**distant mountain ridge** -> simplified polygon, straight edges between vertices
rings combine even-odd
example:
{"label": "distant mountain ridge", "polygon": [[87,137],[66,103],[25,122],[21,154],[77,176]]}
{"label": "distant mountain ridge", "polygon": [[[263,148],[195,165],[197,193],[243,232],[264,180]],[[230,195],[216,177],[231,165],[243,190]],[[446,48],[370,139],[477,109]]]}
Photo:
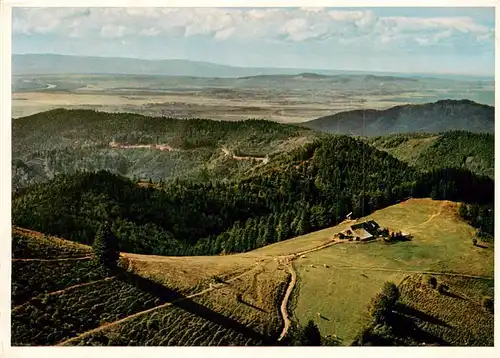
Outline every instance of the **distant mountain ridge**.
{"label": "distant mountain ridge", "polygon": [[359,77],[366,81],[371,81],[375,80],[380,81],[393,81],[414,82],[418,81],[418,79],[393,76],[381,75],[376,75],[359,73],[354,75],[340,74],[324,74],[313,72],[302,72],[295,74],[268,74],[249,76],[239,77],[237,78],[243,80],[258,79],[291,80],[321,80],[342,81],[346,81],[351,80]]}
{"label": "distant mountain ridge", "polygon": [[477,103],[469,100],[441,100],[431,103],[396,106],[385,110],[376,110],[372,109],[341,112],[333,115],[319,118],[303,123],[303,126],[324,132],[348,134],[364,136],[377,136],[398,133],[418,132],[416,133],[438,133],[453,130],[463,130],[477,133],[481,132],[494,133],[494,107]]}
{"label": "distant mountain ridge", "polygon": [[429,74],[412,74],[371,71],[345,70],[312,69],[290,68],[256,67],[242,67],[225,65],[202,61],[195,61],[180,59],[150,60],[133,58],[78,56],[54,54],[12,54],[12,71],[13,75],[50,74],[118,74],[149,75],[208,77],[248,77],[266,75],[303,75],[309,78],[325,75],[356,74],[362,75],[395,76],[399,78],[418,77],[451,78],[493,79],[488,77]]}

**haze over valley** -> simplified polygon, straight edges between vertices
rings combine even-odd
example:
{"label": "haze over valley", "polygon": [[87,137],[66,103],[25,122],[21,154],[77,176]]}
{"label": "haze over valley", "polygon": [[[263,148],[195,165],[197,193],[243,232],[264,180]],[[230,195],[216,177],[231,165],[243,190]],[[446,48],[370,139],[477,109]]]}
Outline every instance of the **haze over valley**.
{"label": "haze over valley", "polygon": [[444,99],[469,99],[483,104],[494,105],[493,79],[461,76],[437,78],[404,74],[364,73],[343,71],[323,70],[264,68],[240,68],[179,60],[155,61],[78,57],[46,55],[13,55],[14,74],[12,86],[13,96],[13,117],[20,117],[55,108],[82,109],[93,109],[110,112],[129,112],[153,116],[166,116],[176,118],[208,118],[218,120],[242,120],[252,118],[271,120],[284,123],[299,123],[344,111],[363,109],[385,109],[402,104],[432,102]]}

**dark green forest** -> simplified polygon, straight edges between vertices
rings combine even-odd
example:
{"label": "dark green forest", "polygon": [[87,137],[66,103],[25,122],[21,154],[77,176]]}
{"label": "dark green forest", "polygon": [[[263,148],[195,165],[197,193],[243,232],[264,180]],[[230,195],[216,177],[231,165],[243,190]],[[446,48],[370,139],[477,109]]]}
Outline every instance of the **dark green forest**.
{"label": "dark green forest", "polygon": [[[307,129],[263,120],[252,120],[229,122],[223,122],[204,119],[192,119],[188,120],[159,117],[148,117],[135,114],[121,113],[108,113],[89,110],[75,110],[57,109],[12,120],[12,157],[13,187],[18,188],[46,181],[58,174],[73,174],[79,171],[93,171],[106,170],[131,178],[151,179],[155,181],[182,178],[203,182],[228,178],[247,171],[252,167],[253,163],[246,161],[235,161],[225,157],[221,149],[223,145],[235,153],[262,157],[295,148],[321,134]],[[127,149],[113,148],[109,145],[113,141],[122,145],[162,144],[171,146],[176,151],[164,151],[148,148]]]}
{"label": "dark green forest", "polygon": [[493,242],[494,230],[494,211],[493,204],[488,205],[466,204],[462,203],[459,208],[459,216],[472,226],[478,229],[477,236],[484,241],[489,242]]}
{"label": "dark green forest", "polygon": [[105,171],[58,175],[51,181],[31,186],[13,193],[13,224],[87,244],[91,244],[101,221],[106,217],[112,224],[112,230],[119,239],[120,250],[133,253],[172,255],[203,255],[245,251],[337,224],[350,212],[360,217],[409,197],[429,197],[485,205],[493,203],[493,182],[491,178],[476,175],[466,169],[444,168],[422,172],[359,140],[345,136],[334,136],[314,141],[290,152],[279,155],[269,164],[257,169],[245,176],[226,182],[200,182],[179,179],[161,183],[161,190],[140,186],[130,179]]}
{"label": "dark green forest", "polygon": [[[226,148],[235,155],[273,158],[315,140],[330,135],[301,127],[260,120],[225,122],[202,119],[185,120],[124,113],[108,113],[89,110],[73,110],[58,109],[26,117],[14,119],[12,123],[13,149],[12,168],[12,184],[14,189],[48,181],[58,174],[74,174],[80,171],[95,171],[105,170],[133,179],[138,178],[155,181],[186,179],[202,183],[220,180],[235,180],[252,170],[258,163],[248,160],[234,160],[224,154],[222,148]],[[450,131],[436,134],[416,133],[397,134],[364,139],[370,144],[421,170],[437,169],[447,167],[467,169],[476,174],[494,177],[494,138],[492,134],[475,133],[463,131]],[[122,145],[168,145],[176,150],[164,151],[152,148],[114,148],[109,144],[113,141]],[[418,146],[419,141],[430,145]]]}
{"label": "dark green forest", "polygon": [[[451,167],[467,169],[479,175],[486,175],[492,178],[494,177],[494,135],[489,133],[475,133],[464,131],[450,131],[436,134],[424,133],[412,133],[398,134],[376,137],[366,140],[372,145],[379,149],[387,151],[395,157],[412,165],[422,170],[434,169],[444,167]],[[428,146],[424,145],[429,142]]]}
{"label": "dark green forest", "polygon": [[[323,134],[304,128],[260,120],[221,122],[201,119],[185,120],[146,117],[134,114],[59,109],[13,120],[12,225],[44,233],[40,235],[15,227],[12,239],[12,345],[56,345],[79,334],[167,302],[178,302],[151,315],[130,319],[111,335],[96,332],[65,344],[72,345],[229,345],[275,345],[276,332],[265,330],[257,332],[192,300],[179,300],[185,295],[130,271],[132,264],[118,252],[163,255],[214,255],[244,252],[338,224],[351,212],[358,218],[413,197],[428,197],[462,202],[458,214],[478,231],[473,245],[494,241],[493,135],[457,131],[434,134],[400,134],[368,139],[341,135]],[[416,326],[398,317],[398,292],[394,285],[385,285],[370,313],[375,320],[358,336],[357,345],[399,344],[412,345],[421,342],[410,339]],[[294,327],[282,345],[339,345],[336,337],[323,337],[311,320],[305,327]],[[169,151],[152,148],[115,148],[109,142],[125,145],[157,144],[168,145],[176,150]],[[251,160],[235,160],[231,155],[270,158],[268,163]],[[67,245],[49,234],[92,246]]]}
{"label": "dark green forest", "polygon": [[350,133],[365,136],[374,136],[387,135],[391,133],[439,133],[452,130],[465,130],[478,133],[494,133],[494,107],[474,102],[466,99],[458,100],[444,99],[432,103],[410,104],[405,104],[381,110],[369,109],[363,109],[341,112],[318,118],[302,124],[307,127],[318,130],[333,133]]}

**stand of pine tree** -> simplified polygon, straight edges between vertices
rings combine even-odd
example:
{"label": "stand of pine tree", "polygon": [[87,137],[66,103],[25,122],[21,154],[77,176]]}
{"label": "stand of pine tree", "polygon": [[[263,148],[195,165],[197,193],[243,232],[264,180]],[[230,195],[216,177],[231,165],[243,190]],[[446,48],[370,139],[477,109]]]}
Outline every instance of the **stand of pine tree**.
{"label": "stand of pine tree", "polygon": [[337,224],[351,211],[358,218],[411,196],[453,200],[486,206],[493,202],[493,179],[475,175],[464,169],[443,168],[422,173],[387,154],[351,137],[335,136],[316,141],[282,156],[244,178],[231,181],[202,183],[183,180],[164,182],[160,189],[140,186],[127,178],[104,171],[94,173],[82,172],[70,175],[59,175],[49,182],[31,186],[13,194],[13,224],[87,244],[92,243],[103,217],[112,218],[111,229],[119,241],[120,250],[135,253],[169,255],[203,255],[246,251]]}

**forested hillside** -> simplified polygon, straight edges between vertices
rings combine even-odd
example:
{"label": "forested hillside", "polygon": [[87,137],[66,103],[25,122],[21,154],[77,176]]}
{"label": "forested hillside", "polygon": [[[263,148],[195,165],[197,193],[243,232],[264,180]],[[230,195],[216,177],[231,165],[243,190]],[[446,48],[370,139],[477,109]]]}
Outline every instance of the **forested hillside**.
{"label": "forested hillside", "polygon": [[[35,183],[43,183],[58,174],[73,174],[79,171],[95,172],[105,170],[131,178],[157,182],[178,179],[187,179],[198,182],[235,179],[245,175],[262,165],[262,161],[250,159],[269,157],[272,161],[279,160],[280,153],[287,152],[312,141],[330,135],[299,127],[262,120],[251,120],[236,122],[223,122],[199,119],[182,120],[176,119],[147,117],[133,114],[115,114],[85,110],[70,110],[58,109],[23,118],[14,119],[12,123],[12,182],[14,190]],[[437,169],[443,166],[466,169],[478,174],[494,177],[494,134],[453,131],[435,134],[423,133],[407,133],[367,138],[368,143],[419,169]]]}
{"label": "forested hillside", "polygon": [[441,100],[436,102],[414,105],[403,105],[390,108],[386,110],[358,110],[343,112],[306,122],[304,126],[317,130],[334,133],[351,134],[365,136],[378,136],[399,133],[419,132],[436,133],[453,130],[464,130],[472,132],[479,132],[494,133],[494,107],[479,104],[469,100]]}
{"label": "forested hillside", "polygon": [[133,181],[108,172],[84,173],[57,176],[53,180],[18,191],[13,198],[13,220],[16,225],[67,238],[82,243],[91,243],[103,218],[109,218],[113,223],[113,230],[119,239],[121,251],[170,255],[197,255],[246,251],[338,223],[352,210],[356,216],[362,216],[410,196],[454,200],[480,204],[492,203],[493,197],[493,181],[486,177],[479,177],[464,169],[450,169],[442,168],[426,172],[421,172],[359,140],[345,136],[334,136],[316,141],[277,157],[267,165],[258,168],[240,179],[227,182],[205,183],[183,180],[163,183],[161,190],[139,186]]}
{"label": "forested hillside", "polygon": [[12,120],[12,156],[13,187],[17,188],[45,181],[60,173],[74,173],[78,171],[91,171],[106,170],[132,178],[151,179],[155,181],[189,177],[202,182],[211,179],[224,179],[251,169],[256,163],[250,160],[233,160],[222,151],[223,146],[232,152],[248,156],[262,157],[295,148],[318,136],[312,130],[261,120],[251,120],[235,122],[223,122],[200,119],[181,120],[177,119],[148,117],[125,113],[115,114],[86,110],[72,110],[58,109]]}
{"label": "forested hillside", "polygon": [[494,178],[494,135],[487,133],[475,133],[463,131],[451,131],[437,134],[417,133],[397,134],[386,136],[381,136],[367,139],[369,143],[378,149],[383,150],[403,161],[422,170],[436,169],[444,166],[467,169],[477,174]]}

